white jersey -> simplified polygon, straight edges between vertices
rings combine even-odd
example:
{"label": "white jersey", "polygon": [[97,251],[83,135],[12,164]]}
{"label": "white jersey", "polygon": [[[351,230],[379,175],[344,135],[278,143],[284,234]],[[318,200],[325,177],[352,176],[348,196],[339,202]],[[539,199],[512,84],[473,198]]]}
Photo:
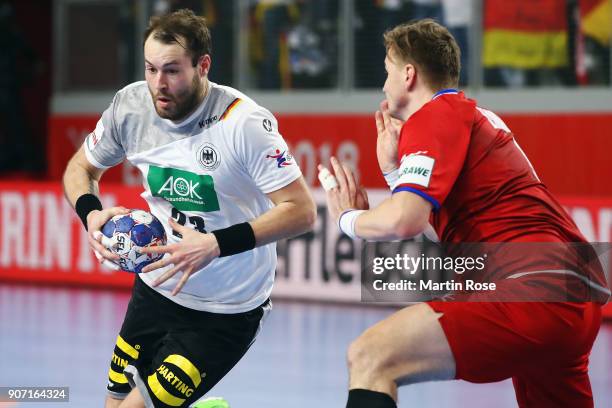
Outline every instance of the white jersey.
{"label": "white jersey", "polygon": [[[277,121],[271,113],[237,90],[209,82],[209,90],[205,99],[193,114],[179,124],[160,118],[156,112],[146,82],[142,81],[127,86],[116,94],[109,108],[105,110],[94,131],[85,140],[84,147],[87,158],[91,164],[101,169],[116,165],[126,159],[142,172],[144,191],[141,196],[147,201],[151,211],[163,224],[170,244],[178,241],[167,221],[171,217],[202,232],[209,232],[254,219],[274,206],[265,194],[281,189],[300,177],[301,173],[278,130]],[[218,258],[191,276],[179,294],[174,296],[169,295],[181,276],[181,272],[154,289],[179,304],[194,309],[219,313],[238,313],[250,310],[260,305],[270,296],[276,267],[276,245],[272,243],[232,256]],[[139,275],[149,285],[170,267]]]}

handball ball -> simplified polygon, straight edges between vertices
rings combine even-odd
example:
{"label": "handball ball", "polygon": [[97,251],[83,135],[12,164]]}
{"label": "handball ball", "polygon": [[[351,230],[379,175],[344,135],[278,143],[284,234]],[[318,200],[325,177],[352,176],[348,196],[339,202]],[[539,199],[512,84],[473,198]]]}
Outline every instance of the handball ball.
{"label": "handball ball", "polygon": [[163,226],[159,220],[150,213],[142,210],[131,210],[129,214],[116,215],[106,222],[102,228],[101,232],[107,239],[106,241],[110,251],[120,256],[119,265],[125,271],[136,273],[140,273],[145,266],[162,258],[163,254],[144,254],[140,252],[140,248],[165,245],[167,241],[165,232]]}

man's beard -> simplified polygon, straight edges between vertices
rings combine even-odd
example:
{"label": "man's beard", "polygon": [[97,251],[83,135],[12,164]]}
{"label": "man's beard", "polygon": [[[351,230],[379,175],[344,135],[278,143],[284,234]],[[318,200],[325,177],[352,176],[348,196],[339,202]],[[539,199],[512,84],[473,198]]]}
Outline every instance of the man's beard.
{"label": "man's beard", "polygon": [[[201,81],[197,75],[194,75],[192,86],[183,92],[172,96],[161,94],[155,96],[151,93],[153,100],[155,109],[158,115],[162,118],[174,121],[178,121],[184,118],[189,114],[194,111],[199,104],[203,86]],[[174,106],[164,109],[159,108],[157,104],[157,97],[160,97],[169,98],[171,102]]]}

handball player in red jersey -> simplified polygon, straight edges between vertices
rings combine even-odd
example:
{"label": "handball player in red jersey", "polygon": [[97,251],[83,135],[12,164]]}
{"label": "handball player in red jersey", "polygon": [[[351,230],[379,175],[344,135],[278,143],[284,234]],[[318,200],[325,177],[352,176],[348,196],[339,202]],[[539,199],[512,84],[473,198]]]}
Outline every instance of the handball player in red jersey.
{"label": "handball player in red jersey", "polygon": [[[383,241],[414,237],[432,226],[442,243],[510,243],[518,248],[545,248],[514,254],[511,267],[501,267],[488,272],[497,286],[497,295],[472,301],[432,301],[406,307],[370,328],[352,343],[348,351],[350,381],[347,408],[385,408],[397,407],[397,386],[426,381],[460,379],[481,384],[512,378],[519,407],[593,407],[593,400],[588,374],[588,357],[601,323],[600,307],[611,295],[604,279],[580,263],[578,256],[557,255],[555,247],[571,252],[570,243],[588,244],[568,215],[540,180],[508,128],[495,113],[481,108],[456,89],[460,70],[460,50],[448,30],[431,19],[396,26],[385,34],[387,78],[383,88],[386,98],[375,116],[378,134],[377,151],[379,165],[392,191],[392,195],[375,208],[368,209],[366,192],[359,188],[350,169],[332,157],[332,175],[321,167],[324,178],[336,176],[336,182],[326,184],[328,209],[344,233],[353,238]],[[556,284],[560,282],[565,295],[553,302]],[[512,300],[511,295],[533,295],[530,302]]]}

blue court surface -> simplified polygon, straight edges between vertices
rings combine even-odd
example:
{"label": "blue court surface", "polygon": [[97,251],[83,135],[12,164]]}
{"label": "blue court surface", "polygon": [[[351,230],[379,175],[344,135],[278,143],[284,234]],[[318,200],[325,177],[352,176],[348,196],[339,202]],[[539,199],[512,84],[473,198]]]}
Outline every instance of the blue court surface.
{"label": "blue court surface", "polygon": [[[115,341],[129,298],[129,293],[74,289],[47,288],[0,284],[0,386],[68,386],[70,390],[70,403],[0,403],[0,407],[52,407],[103,407],[109,363]],[[248,354],[208,395],[225,397],[233,408],[283,408],[344,407],[346,401],[347,373],[345,365],[345,352],[349,343],[368,326],[392,313],[393,309],[361,306],[346,306],[276,301],[262,332]],[[510,381],[483,385],[454,381],[416,385],[400,389],[400,407],[487,407],[504,408],[517,406]],[[597,407],[612,407],[612,324],[603,324],[591,356],[590,374]]]}

